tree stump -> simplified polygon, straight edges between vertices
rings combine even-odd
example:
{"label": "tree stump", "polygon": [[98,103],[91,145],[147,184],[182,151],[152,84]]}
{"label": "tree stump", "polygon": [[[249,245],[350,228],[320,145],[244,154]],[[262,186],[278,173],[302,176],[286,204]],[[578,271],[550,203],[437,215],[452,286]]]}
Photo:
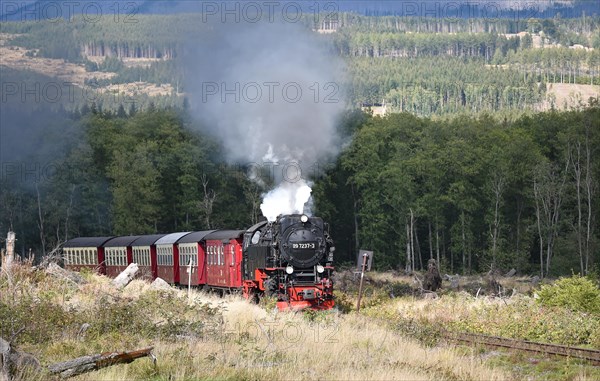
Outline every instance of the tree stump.
{"label": "tree stump", "polygon": [[428,291],[436,291],[441,288],[442,283],[442,279],[439,272],[436,261],[433,259],[429,259],[428,264],[428,270],[424,277],[424,281],[423,288]]}

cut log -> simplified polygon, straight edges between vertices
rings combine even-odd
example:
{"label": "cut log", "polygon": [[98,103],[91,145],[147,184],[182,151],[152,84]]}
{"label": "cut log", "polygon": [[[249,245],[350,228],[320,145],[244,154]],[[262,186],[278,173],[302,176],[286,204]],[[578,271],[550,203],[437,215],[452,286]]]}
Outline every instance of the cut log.
{"label": "cut log", "polygon": [[139,358],[146,357],[151,357],[155,364],[156,359],[152,353],[152,347],[142,349],[128,352],[106,352],[101,354],[91,355],[81,357],[67,361],[53,364],[47,367],[52,374],[59,374],[61,378],[67,378],[114,365],[130,363]]}
{"label": "cut log", "polygon": [[113,281],[112,284],[118,288],[125,288],[135,277],[139,269],[138,265],[135,263],[131,263],[128,267],[119,274]]}

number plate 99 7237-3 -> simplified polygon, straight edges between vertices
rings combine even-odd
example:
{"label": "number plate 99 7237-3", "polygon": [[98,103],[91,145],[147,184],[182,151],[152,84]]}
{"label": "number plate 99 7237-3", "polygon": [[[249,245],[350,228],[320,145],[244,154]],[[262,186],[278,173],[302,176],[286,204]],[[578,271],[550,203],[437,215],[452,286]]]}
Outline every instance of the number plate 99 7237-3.
{"label": "number plate 99 7237-3", "polygon": [[317,248],[317,246],[315,242],[295,242],[291,243],[291,249],[308,250],[313,250]]}

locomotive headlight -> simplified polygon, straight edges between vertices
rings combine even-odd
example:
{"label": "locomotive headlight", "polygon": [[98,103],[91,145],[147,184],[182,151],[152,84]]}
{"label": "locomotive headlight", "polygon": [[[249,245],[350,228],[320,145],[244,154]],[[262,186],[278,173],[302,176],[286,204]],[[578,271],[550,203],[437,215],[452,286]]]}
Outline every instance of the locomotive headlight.
{"label": "locomotive headlight", "polygon": [[317,272],[319,273],[323,273],[325,269],[324,268],[322,265],[317,265]]}
{"label": "locomotive headlight", "polygon": [[292,274],[294,270],[292,266],[290,265],[288,265],[285,270],[288,275],[291,275]]}
{"label": "locomotive headlight", "polygon": [[303,214],[300,218],[300,219],[302,223],[306,223],[308,220],[308,216],[304,215]]}

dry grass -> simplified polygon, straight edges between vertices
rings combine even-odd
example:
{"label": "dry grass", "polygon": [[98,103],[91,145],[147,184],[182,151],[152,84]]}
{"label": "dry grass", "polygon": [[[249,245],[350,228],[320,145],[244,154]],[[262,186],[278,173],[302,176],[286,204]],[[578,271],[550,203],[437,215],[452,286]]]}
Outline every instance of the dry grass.
{"label": "dry grass", "polygon": [[[47,276],[43,272],[20,268],[12,274],[10,287],[4,278],[0,278],[0,318],[12,321],[23,316],[10,316],[10,305],[24,309],[9,294],[26,294],[32,304],[31,314],[39,313],[32,307],[41,301],[46,311],[60,311],[82,317],[67,323],[56,321],[43,341],[36,340],[42,334],[27,336],[16,343],[22,349],[35,354],[44,365],[82,355],[111,350],[128,350],[154,345],[157,367],[148,359],[140,359],[131,364],[116,366],[79,376],[76,380],[150,380],[247,379],[308,380],[319,379],[342,380],[402,379],[419,380],[497,380],[510,378],[509,374],[488,367],[477,356],[446,348],[428,348],[392,329],[378,320],[355,314],[323,313],[284,313],[264,309],[235,296],[220,298],[194,290],[188,297],[187,290],[155,291],[146,281],[136,280],[123,290],[115,290],[107,278],[90,274],[84,275],[86,282],[80,285]],[[106,311],[115,311],[115,306],[138,306],[141,302],[162,304],[161,308],[140,310],[141,318],[160,325],[177,317],[174,311],[183,310],[181,324],[190,324],[201,320],[203,331],[171,329],[154,332],[154,336],[132,330],[127,321],[105,328],[104,334],[78,335],[77,330],[82,318],[90,319],[90,311],[99,311],[98,322],[91,320],[90,332],[101,332],[97,325],[111,320],[97,308],[100,298]],[[206,308],[219,312],[206,314]],[[47,375],[42,374],[37,379],[44,379]]]}
{"label": "dry grass", "polygon": [[[531,299],[524,296],[502,299],[486,297],[476,298],[466,293],[454,293],[432,300],[407,297],[383,300],[388,288],[412,281],[410,277],[397,277],[392,274],[370,274],[370,289],[385,288],[367,299],[373,305],[361,309],[361,313],[284,313],[252,304],[235,295],[222,298],[194,290],[188,295],[187,290],[156,291],[147,281],[136,280],[123,290],[114,289],[109,278],[83,273],[84,283],[78,284],[18,265],[11,274],[0,275],[0,318],[3,335],[27,323],[26,331],[16,342],[18,347],[37,356],[44,365],[84,355],[111,350],[130,350],[154,345],[157,367],[148,359],[140,359],[131,364],[116,366],[79,376],[75,380],[186,380],[243,379],[310,380],[317,379],[340,380],[406,380],[487,380],[518,379],[522,376],[544,378],[545,371],[552,372],[552,379],[593,379],[597,374],[587,368],[563,367],[560,362],[550,362],[555,367],[514,374],[515,364],[522,370],[529,359],[484,355],[471,349],[426,346],[414,339],[429,335],[418,326],[424,322],[451,327],[463,321],[475,328],[487,324],[502,324],[502,319],[490,320],[489,311],[496,311],[493,316],[505,316],[517,322],[529,319],[526,311],[512,307]],[[48,375],[44,373],[20,378],[30,380],[47,380]],[[87,334],[77,333],[83,321],[92,324]],[[500,364],[503,368],[491,367],[491,363]]]}
{"label": "dry grass", "polygon": [[[492,380],[509,379],[507,375],[500,371],[490,369],[474,356],[462,355],[453,350],[445,348],[425,348],[415,342],[389,330],[380,323],[358,315],[326,315],[315,321],[308,321],[302,314],[286,313],[269,314],[257,306],[249,304],[245,301],[231,298],[225,302],[226,309],[222,335],[210,337],[205,340],[174,343],[170,342],[157,343],[155,352],[158,359],[157,379],[257,379],[302,380],[324,379],[337,380],[431,380]],[[127,367],[115,368],[81,377],[80,380],[101,380],[134,379],[153,376],[153,372],[147,360],[142,360]]]}

